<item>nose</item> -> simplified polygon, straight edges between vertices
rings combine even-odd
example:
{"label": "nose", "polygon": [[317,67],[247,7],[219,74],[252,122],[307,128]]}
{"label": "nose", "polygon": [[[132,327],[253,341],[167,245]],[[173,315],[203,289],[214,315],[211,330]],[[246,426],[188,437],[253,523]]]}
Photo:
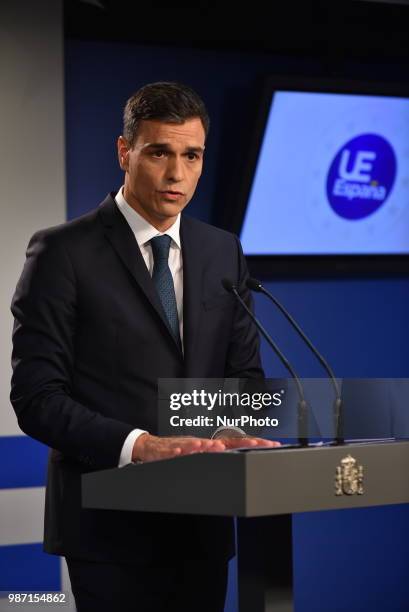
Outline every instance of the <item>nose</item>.
{"label": "nose", "polygon": [[179,182],[183,180],[183,160],[176,155],[174,156],[170,156],[168,161],[167,168],[167,180],[174,182]]}

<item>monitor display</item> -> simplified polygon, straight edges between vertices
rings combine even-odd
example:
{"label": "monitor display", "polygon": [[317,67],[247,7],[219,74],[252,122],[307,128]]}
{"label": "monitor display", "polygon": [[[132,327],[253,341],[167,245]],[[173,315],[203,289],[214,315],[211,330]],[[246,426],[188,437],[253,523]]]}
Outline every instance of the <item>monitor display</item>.
{"label": "monitor display", "polygon": [[409,98],[393,96],[326,92],[277,90],[271,93],[269,107],[244,214],[240,237],[245,255],[409,255]]}

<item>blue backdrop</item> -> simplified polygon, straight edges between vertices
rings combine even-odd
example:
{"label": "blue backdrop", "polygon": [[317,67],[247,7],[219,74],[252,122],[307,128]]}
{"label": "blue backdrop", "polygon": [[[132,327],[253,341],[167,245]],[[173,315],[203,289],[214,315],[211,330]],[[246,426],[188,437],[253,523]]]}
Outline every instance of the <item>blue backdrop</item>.
{"label": "blue backdrop", "polygon": [[[177,80],[186,82],[199,91],[207,104],[212,122],[206,150],[205,168],[197,195],[189,206],[189,214],[217,224],[226,202],[231,201],[238,186],[236,179],[243,167],[254,110],[254,92],[265,75],[278,72],[318,75],[322,67],[317,62],[272,57],[266,54],[221,53],[184,49],[152,48],[114,43],[67,41],[66,46],[67,218],[73,218],[95,207],[109,191],[115,190],[121,185],[122,175],[117,164],[115,142],[121,131],[121,113],[125,100],[144,83],[159,80]],[[352,511],[299,514],[294,519],[294,551],[297,612],[358,612],[379,610],[402,612],[409,610],[409,506],[399,506]],[[289,309],[328,358],[338,376],[361,377],[409,377],[409,334],[407,322],[407,307],[409,303],[409,280],[405,278],[315,280],[267,282],[267,286]],[[256,300],[257,312],[303,376],[319,376],[321,371],[297,338],[261,297]],[[275,358],[263,344],[263,360],[268,376],[286,375]],[[372,66],[372,78],[400,80],[407,75],[394,74],[392,67]],[[367,66],[344,66],[348,77],[371,78],[371,68]],[[237,612],[233,571],[227,611]]]}

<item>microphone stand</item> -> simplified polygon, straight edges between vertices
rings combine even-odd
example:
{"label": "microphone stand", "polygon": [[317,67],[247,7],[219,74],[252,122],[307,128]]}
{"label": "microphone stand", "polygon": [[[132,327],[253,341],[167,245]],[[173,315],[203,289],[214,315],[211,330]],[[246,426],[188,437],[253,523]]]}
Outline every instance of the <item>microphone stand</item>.
{"label": "microphone stand", "polygon": [[226,291],[233,293],[236,298],[248,314],[269,345],[274,351],[287,370],[289,371],[295,382],[299,398],[298,405],[298,439],[300,446],[304,447],[308,446],[308,406],[306,402],[302,385],[299,377],[293,367],[285,357],[263,326],[258,320],[239,294],[235,285],[227,279],[223,279],[222,284]]}
{"label": "microphone stand", "polygon": [[338,445],[344,444],[343,425],[343,421],[342,400],[339,386],[332,369],[326,360],[319,352],[284,306],[265,288],[260,281],[251,278],[247,280],[246,284],[249,289],[266,295],[277,307],[297,332],[313,353],[317,358],[327,373],[333,385],[335,393],[335,397],[333,409],[335,434],[335,443]]}

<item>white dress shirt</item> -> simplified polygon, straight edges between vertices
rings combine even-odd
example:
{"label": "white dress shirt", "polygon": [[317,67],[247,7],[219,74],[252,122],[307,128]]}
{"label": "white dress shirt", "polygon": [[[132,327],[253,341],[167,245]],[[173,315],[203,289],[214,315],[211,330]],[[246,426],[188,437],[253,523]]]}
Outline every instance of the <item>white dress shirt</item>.
{"label": "white dress shirt", "polygon": [[[115,197],[116,204],[128,223],[134,235],[146,265],[152,277],[154,261],[150,240],[155,237],[166,234],[172,238],[170,246],[168,263],[173,278],[179,322],[180,336],[183,349],[183,266],[180,235],[180,213],[177,217],[173,225],[165,232],[161,233],[131,207],[126,201],[123,195],[123,189],[122,186]],[[145,430],[137,429],[133,429],[127,437],[122,448],[119,461],[119,468],[132,462],[132,452],[135,441],[141,434],[146,433]]]}

